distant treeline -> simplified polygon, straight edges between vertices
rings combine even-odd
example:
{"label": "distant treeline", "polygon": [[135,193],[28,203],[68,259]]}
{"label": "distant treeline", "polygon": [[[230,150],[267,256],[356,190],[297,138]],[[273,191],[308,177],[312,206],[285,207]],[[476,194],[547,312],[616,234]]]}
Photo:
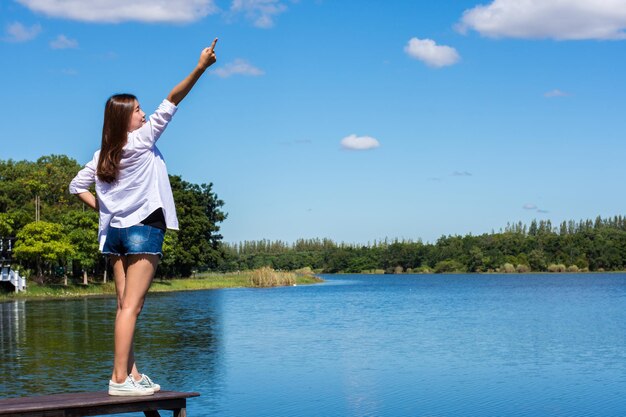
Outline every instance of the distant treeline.
{"label": "distant treeline", "polygon": [[256,268],[265,265],[278,269],[292,270],[307,267],[326,273],[346,272],[350,273],[371,272],[383,273],[422,272],[555,272],[611,271],[626,269],[626,217],[616,216],[612,218],[564,222],[555,227],[549,220],[533,221],[528,225],[520,223],[510,224],[502,231],[479,235],[453,236],[443,236],[434,243],[405,240],[385,240],[366,245],[336,243],[328,239],[299,240],[292,244],[279,241],[251,241],[233,245],[224,245],[226,258],[221,268],[227,270]]}

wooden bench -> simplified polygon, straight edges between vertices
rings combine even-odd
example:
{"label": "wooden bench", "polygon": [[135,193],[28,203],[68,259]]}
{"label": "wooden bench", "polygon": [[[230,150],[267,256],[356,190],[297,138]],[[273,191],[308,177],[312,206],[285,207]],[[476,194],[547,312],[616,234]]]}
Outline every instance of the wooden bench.
{"label": "wooden bench", "polygon": [[158,410],[167,410],[172,411],[174,417],[186,417],[186,398],[200,396],[199,392],[189,392],[160,391],[150,396],[109,396],[105,390],[101,392],[71,393],[42,396],[0,399],[0,416],[43,417],[78,417],[143,411],[146,417],[160,417]]}

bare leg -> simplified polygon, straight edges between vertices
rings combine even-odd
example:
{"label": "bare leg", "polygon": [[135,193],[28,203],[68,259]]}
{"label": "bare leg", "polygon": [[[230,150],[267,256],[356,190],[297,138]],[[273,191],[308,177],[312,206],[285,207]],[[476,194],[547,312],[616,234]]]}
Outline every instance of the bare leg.
{"label": "bare leg", "polygon": [[[126,256],[117,256],[111,255],[110,257],[114,275],[117,298],[117,311],[116,320],[121,311],[122,301],[126,283],[126,278],[127,260]],[[128,368],[127,373],[133,375],[135,380],[139,380],[141,376],[137,368],[134,356],[134,343],[131,342],[131,348],[128,361]]]}
{"label": "bare leg", "polygon": [[[115,353],[113,374],[111,379],[115,382],[122,383],[131,372],[135,370],[132,346],[136,322],[143,306],[144,300],[153,278],[159,261],[158,255],[130,255],[125,258],[126,263],[124,285],[120,299],[118,291],[118,310],[115,325]],[[117,268],[114,267],[116,288],[118,284],[118,277]],[[125,263],[122,259],[122,268]],[[125,257],[116,257],[120,259]]]}

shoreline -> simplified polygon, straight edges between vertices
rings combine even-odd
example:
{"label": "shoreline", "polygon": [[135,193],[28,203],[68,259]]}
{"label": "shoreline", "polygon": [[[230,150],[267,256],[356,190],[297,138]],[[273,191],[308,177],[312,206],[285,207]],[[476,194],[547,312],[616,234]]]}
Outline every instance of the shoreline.
{"label": "shoreline", "polygon": [[[148,293],[192,291],[237,288],[266,288],[296,285],[310,285],[325,282],[322,278],[314,274],[295,274],[295,284],[280,284],[261,286],[252,284],[253,271],[235,273],[216,273],[200,274],[194,277],[166,279],[154,279]],[[82,284],[73,284],[66,286],[59,284],[40,285],[32,283],[28,286],[26,292],[0,292],[0,303],[17,300],[58,300],[91,297],[115,297],[115,286],[113,280],[106,283],[91,283],[86,286]],[[383,274],[390,276],[425,275],[495,275],[512,276],[529,274],[534,275],[573,275],[622,274],[626,271],[596,271],[574,272],[543,272],[477,272],[415,273]],[[355,273],[338,272],[326,275],[376,275],[378,274],[365,272]]]}
{"label": "shoreline", "polygon": [[559,272],[557,271],[553,272],[549,271],[535,271],[519,272],[515,271],[511,272],[499,271],[469,272],[458,271],[450,272],[403,272],[399,273],[367,272],[345,272],[323,273],[325,275],[348,275],[352,274],[373,275],[453,275],[457,274],[478,275],[526,275],[524,274],[541,275],[545,274],[552,275],[560,275],[564,274],[571,275],[578,274],[582,275],[587,274],[622,274],[626,273],[626,270],[612,270],[608,271],[563,271]]}
{"label": "shoreline", "polygon": [[[258,286],[252,283],[252,272],[243,273],[209,274],[186,278],[162,279],[154,279],[148,293],[155,293],[189,291],[235,288],[265,288],[287,286],[283,285]],[[90,297],[115,297],[115,285],[113,281],[105,283],[92,283],[86,286],[79,284],[74,284],[66,286],[60,285],[42,285],[30,283],[25,292],[16,293],[12,292],[0,293],[0,303],[17,300],[57,300]],[[324,282],[321,278],[314,275],[295,275],[295,285],[309,285]]]}

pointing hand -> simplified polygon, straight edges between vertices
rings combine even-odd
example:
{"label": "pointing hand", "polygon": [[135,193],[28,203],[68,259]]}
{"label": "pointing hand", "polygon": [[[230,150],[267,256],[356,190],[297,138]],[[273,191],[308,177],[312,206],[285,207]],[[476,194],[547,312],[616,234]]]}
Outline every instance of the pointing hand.
{"label": "pointing hand", "polygon": [[215,47],[218,40],[219,39],[215,38],[212,43],[210,47],[205,48],[201,53],[199,61],[199,66],[203,69],[207,68],[216,62]]}

